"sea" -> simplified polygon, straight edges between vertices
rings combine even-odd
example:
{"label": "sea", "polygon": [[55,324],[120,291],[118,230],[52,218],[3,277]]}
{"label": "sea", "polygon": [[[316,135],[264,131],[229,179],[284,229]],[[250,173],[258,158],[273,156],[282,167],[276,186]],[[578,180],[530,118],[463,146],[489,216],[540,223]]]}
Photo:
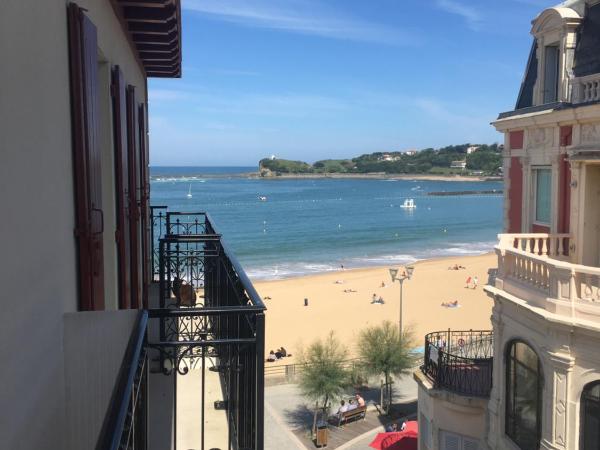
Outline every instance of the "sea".
{"label": "sea", "polygon": [[[502,183],[495,181],[470,182],[374,179],[262,179],[249,176],[257,167],[151,167],[151,205],[167,205],[171,211],[208,212],[226,241],[250,277],[255,280],[278,279],[337,270],[342,266],[349,268],[406,264],[434,257],[476,255],[491,251],[502,228],[502,194],[430,196],[429,192],[489,191],[502,189]],[[401,207],[406,199],[413,199],[417,208],[411,209]]]}

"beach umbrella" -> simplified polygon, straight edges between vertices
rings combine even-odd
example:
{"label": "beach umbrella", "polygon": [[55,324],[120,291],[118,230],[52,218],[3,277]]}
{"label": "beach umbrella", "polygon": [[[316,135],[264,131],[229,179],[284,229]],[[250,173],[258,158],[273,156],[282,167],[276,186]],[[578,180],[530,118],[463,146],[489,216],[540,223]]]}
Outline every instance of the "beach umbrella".
{"label": "beach umbrella", "polygon": [[418,446],[417,444],[418,434],[418,423],[415,421],[408,421],[404,431],[396,432],[379,433],[369,445],[371,447],[378,450],[417,450]]}

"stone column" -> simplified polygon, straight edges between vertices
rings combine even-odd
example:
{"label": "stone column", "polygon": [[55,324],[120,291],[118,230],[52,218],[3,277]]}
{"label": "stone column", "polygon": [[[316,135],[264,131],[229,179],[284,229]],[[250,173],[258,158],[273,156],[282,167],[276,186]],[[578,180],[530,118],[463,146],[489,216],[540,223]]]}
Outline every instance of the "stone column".
{"label": "stone column", "polygon": [[532,221],[531,204],[532,185],[531,181],[532,177],[531,170],[531,162],[529,156],[523,156],[521,159],[523,176],[522,191],[522,233],[530,233]]}

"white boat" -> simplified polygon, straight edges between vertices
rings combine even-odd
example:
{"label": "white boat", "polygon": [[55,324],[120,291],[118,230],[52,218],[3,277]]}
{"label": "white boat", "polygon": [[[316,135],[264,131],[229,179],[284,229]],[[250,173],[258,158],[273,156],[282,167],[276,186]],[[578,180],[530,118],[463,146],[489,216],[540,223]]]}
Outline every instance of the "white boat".
{"label": "white boat", "polygon": [[187,196],[187,198],[192,198],[191,185],[190,183],[189,188],[189,190]]}
{"label": "white boat", "polygon": [[405,199],[404,202],[400,207],[406,209],[414,209],[416,208],[416,204],[414,203],[414,199],[410,198],[411,199]]}
{"label": "white boat", "polygon": [[267,197],[265,196],[258,196],[258,199],[261,201],[267,201]]}

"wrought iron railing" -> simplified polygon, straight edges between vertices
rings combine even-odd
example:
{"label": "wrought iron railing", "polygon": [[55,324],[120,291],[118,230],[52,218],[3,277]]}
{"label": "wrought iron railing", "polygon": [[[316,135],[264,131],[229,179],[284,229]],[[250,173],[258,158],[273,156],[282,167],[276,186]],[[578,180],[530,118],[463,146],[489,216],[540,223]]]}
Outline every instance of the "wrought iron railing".
{"label": "wrought iron railing", "polygon": [[[217,373],[222,387],[223,400],[220,404],[226,412],[228,431],[228,449],[264,450],[264,374],[265,306],[242,268],[217,232],[209,216],[203,213],[175,213],[167,211],[165,207],[152,207],[152,229],[153,254],[157,255],[153,272],[159,283],[159,308],[141,312],[137,325],[133,331],[97,445],[97,449],[145,449],[147,441],[148,389],[148,361],[152,362],[152,376],[172,376],[175,394],[173,398],[154,407],[171,407],[174,419],[172,443],[177,449],[177,376],[190,375],[192,369],[201,379],[202,393],[199,397],[201,440],[197,448],[205,448],[205,378],[211,371]],[[157,328],[147,324],[157,322]]]}
{"label": "wrought iron railing", "polygon": [[140,311],[136,325],[131,335],[122,363],[96,447],[97,450],[145,450],[147,446],[147,429],[148,393],[148,363],[146,343],[148,315],[147,311]]}
{"label": "wrought iron railing", "polygon": [[465,396],[488,397],[492,386],[493,350],[493,336],[492,331],[452,331],[448,330],[431,333],[425,336],[424,363],[421,369],[434,383],[434,387],[445,389]]}
{"label": "wrought iron railing", "polygon": [[167,212],[168,206],[150,206],[151,214],[151,227],[150,231],[151,235],[152,257],[151,262],[151,269],[152,277],[155,282],[158,279],[159,271],[159,251],[158,240],[166,234],[166,229]]}

